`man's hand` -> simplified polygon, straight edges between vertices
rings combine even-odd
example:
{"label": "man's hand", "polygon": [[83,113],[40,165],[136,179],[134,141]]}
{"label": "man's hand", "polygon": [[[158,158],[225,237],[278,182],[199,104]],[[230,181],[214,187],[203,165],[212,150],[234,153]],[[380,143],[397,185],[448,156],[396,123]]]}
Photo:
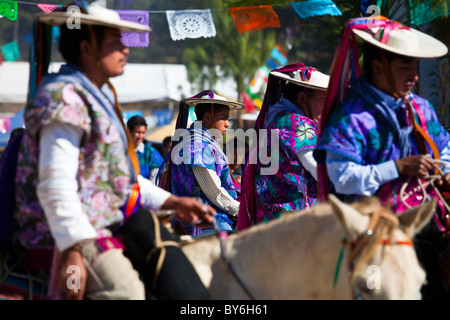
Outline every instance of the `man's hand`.
{"label": "man's hand", "polygon": [[444,192],[450,192],[450,173],[446,173],[443,178],[436,181],[436,185],[440,188],[438,189]]}
{"label": "man's hand", "polygon": [[415,176],[423,178],[430,174],[430,170],[434,169],[434,164],[432,158],[428,155],[415,155],[400,159],[395,161],[398,171],[400,175]]}
{"label": "man's hand", "polygon": [[[66,300],[83,300],[86,288],[87,272],[82,256],[80,247],[77,245],[66,250],[61,253],[61,261],[59,277],[59,285],[65,295]],[[79,274],[75,273],[68,272],[70,266],[75,266],[80,272]],[[79,282],[73,283],[72,279],[74,275],[80,277]],[[79,283],[80,284],[79,288],[75,285]]]}
{"label": "man's hand", "polygon": [[214,208],[197,200],[196,198],[190,197],[179,197],[172,194],[163,204],[160,209],[165,210],[171,209],[176,211],[176,214],[178,218],[187,223],[191,223],[199,221],[202,221],[202,225],[203,224],[209,225],[213,223],[213,217],[217,211]]}

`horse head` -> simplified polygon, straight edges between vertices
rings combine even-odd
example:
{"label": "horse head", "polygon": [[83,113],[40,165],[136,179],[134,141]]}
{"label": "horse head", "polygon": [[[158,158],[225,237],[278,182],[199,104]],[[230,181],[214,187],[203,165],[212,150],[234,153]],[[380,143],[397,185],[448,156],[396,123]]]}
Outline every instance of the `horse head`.
{"label": "horse head", "polygon": [[333,195],[329,195],[329,201],[337,218],[345,230],[346,237],[343,242],[345,249],[346,265],[349,276],[348,282],[355,298],[364,299],[420,299],[420,291],[425,281],[425,273],[418,260],[413,244],[414,235],[429,221],[434,211],[436,204],[435,200],[427,202],[419,206],[411,208],[398,216],[393,214],[374,197],[364,198],[360,201],[351,205],[341,202]]}

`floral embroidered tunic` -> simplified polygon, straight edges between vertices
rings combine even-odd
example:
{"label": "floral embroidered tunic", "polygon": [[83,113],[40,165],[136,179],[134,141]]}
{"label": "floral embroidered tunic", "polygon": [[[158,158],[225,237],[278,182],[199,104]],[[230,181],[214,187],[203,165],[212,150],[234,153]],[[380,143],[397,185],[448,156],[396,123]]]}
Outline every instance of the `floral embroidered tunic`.
{"label": "floral embroidered tunic", "polygon": [[[223,187],[235,201],[237,198],[237,194],[226,159],[225,155],[216,142],[213,137],[203,125],[201,128],[195,128],[195,121],[187,131],[189,134],[183,136],[183,140],[174,146],[172,153],[173,160],[171,188],[172,193],[179,196],[184,196],[199,197],[206,203],[214,207],[217,212],[215,217],[232,225],[232,221],[227,218],[228,213],[211,202],[200,187],[193,171],[193,166],[199,166],[204,168],[213,170],[220,179],[221,187]],[[192,235],[198,234],[201,230],[196,230],[192,228]]]}
{"label": "floral embroidered tunic", "polygon": [[54,244],[43,210],[38,200],[36,189],[38,183],[39,133],[42,128],[53,123],[65,123],[82,128],[83,134],[78,161],[79,167],[76,176],[78,183],[78,193],[83,209],[92,225],[97,231],[99,236],[109,232],[108,227],[120,224],[123,220],[123,215],[120,208],[125,202],[130,190],[130,168],[121,134],[115,125],[111,122],[110,117],[97,99],[90,92],[80,85],[66,82],[50,81],[38,90],[33,100],[26,106],[25,115],[26,130],[19,154],[16,176],[16,206],[15,219],[17,239],[24,248],[37,248],[46,249],[53,248]]}
{"label": "floral embroidered tunic", "polygon": [[[264,166],[259,160],[256,168],[257,172],[255,180],[255,192],[256,220],[252,223],[266,222],[277,218],[284,212],[288,212],[304,209],[314,204],[317,198],[317,183],[313,176],[304,168],[296,154],[303,150],[315,148],[317,141],[317,137],[316,133],[317,129],[315,122],[311,119],[305,116],[290,102],[286,98],[276,104],[290,104],[289,108],[296,108],[298,113],[294,113],[289,110],[285,110],[278,113],[266,125],[268,137],[267,142],[273,156],[279,156],[279,166],[278,171],[274,174],[262,175],[261,170]],[[270,136],[274,131],[278,132],[279,138],[279,150],[273,145]]]}

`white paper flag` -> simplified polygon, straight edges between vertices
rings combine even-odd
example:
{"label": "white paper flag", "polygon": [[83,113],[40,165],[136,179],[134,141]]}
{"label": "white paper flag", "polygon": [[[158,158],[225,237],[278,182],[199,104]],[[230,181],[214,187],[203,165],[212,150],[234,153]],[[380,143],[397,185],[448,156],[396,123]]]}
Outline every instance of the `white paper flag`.
{"label": "white paper flag", "polygon": [[210,8],[205,10],[172,10],[166,11],[166,14],[169,26],[170,33],[173,40],[182,40],[186,38],[196,38],[205,37],[203,38],[213,37],[216,35],[216,31]]}

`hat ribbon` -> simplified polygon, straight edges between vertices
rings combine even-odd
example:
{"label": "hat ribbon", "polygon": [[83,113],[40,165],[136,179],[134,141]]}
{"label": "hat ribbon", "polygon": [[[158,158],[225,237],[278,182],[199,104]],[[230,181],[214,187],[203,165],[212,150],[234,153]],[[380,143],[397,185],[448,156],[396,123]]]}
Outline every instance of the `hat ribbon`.
{"label": "hat ribbon", "polygon": [[299,71],[300,75],[302,81],[307,82],[309,81],[313,71],[318,71],[315,68],[304,65],[300,67],[298,71]]}
{"label": "hat ribbon", "polygon": [[410,29],[406,26],[397,22],[398,21],[388,21],[390,22],[386,23],[384,28],[381,32],[381,37],[380,42],[384,44],[386,44],[388,40],[390,32],[393,30],[400,29],[404,29],[408,30]]}
{"label": "hat ribbon", "polygon": [[189,98],[200,98],[206,95],[207,93],[209,96],[209,98],[213,99],[214,97],[214,91],[210,90],[207,90],[203,91]]}

